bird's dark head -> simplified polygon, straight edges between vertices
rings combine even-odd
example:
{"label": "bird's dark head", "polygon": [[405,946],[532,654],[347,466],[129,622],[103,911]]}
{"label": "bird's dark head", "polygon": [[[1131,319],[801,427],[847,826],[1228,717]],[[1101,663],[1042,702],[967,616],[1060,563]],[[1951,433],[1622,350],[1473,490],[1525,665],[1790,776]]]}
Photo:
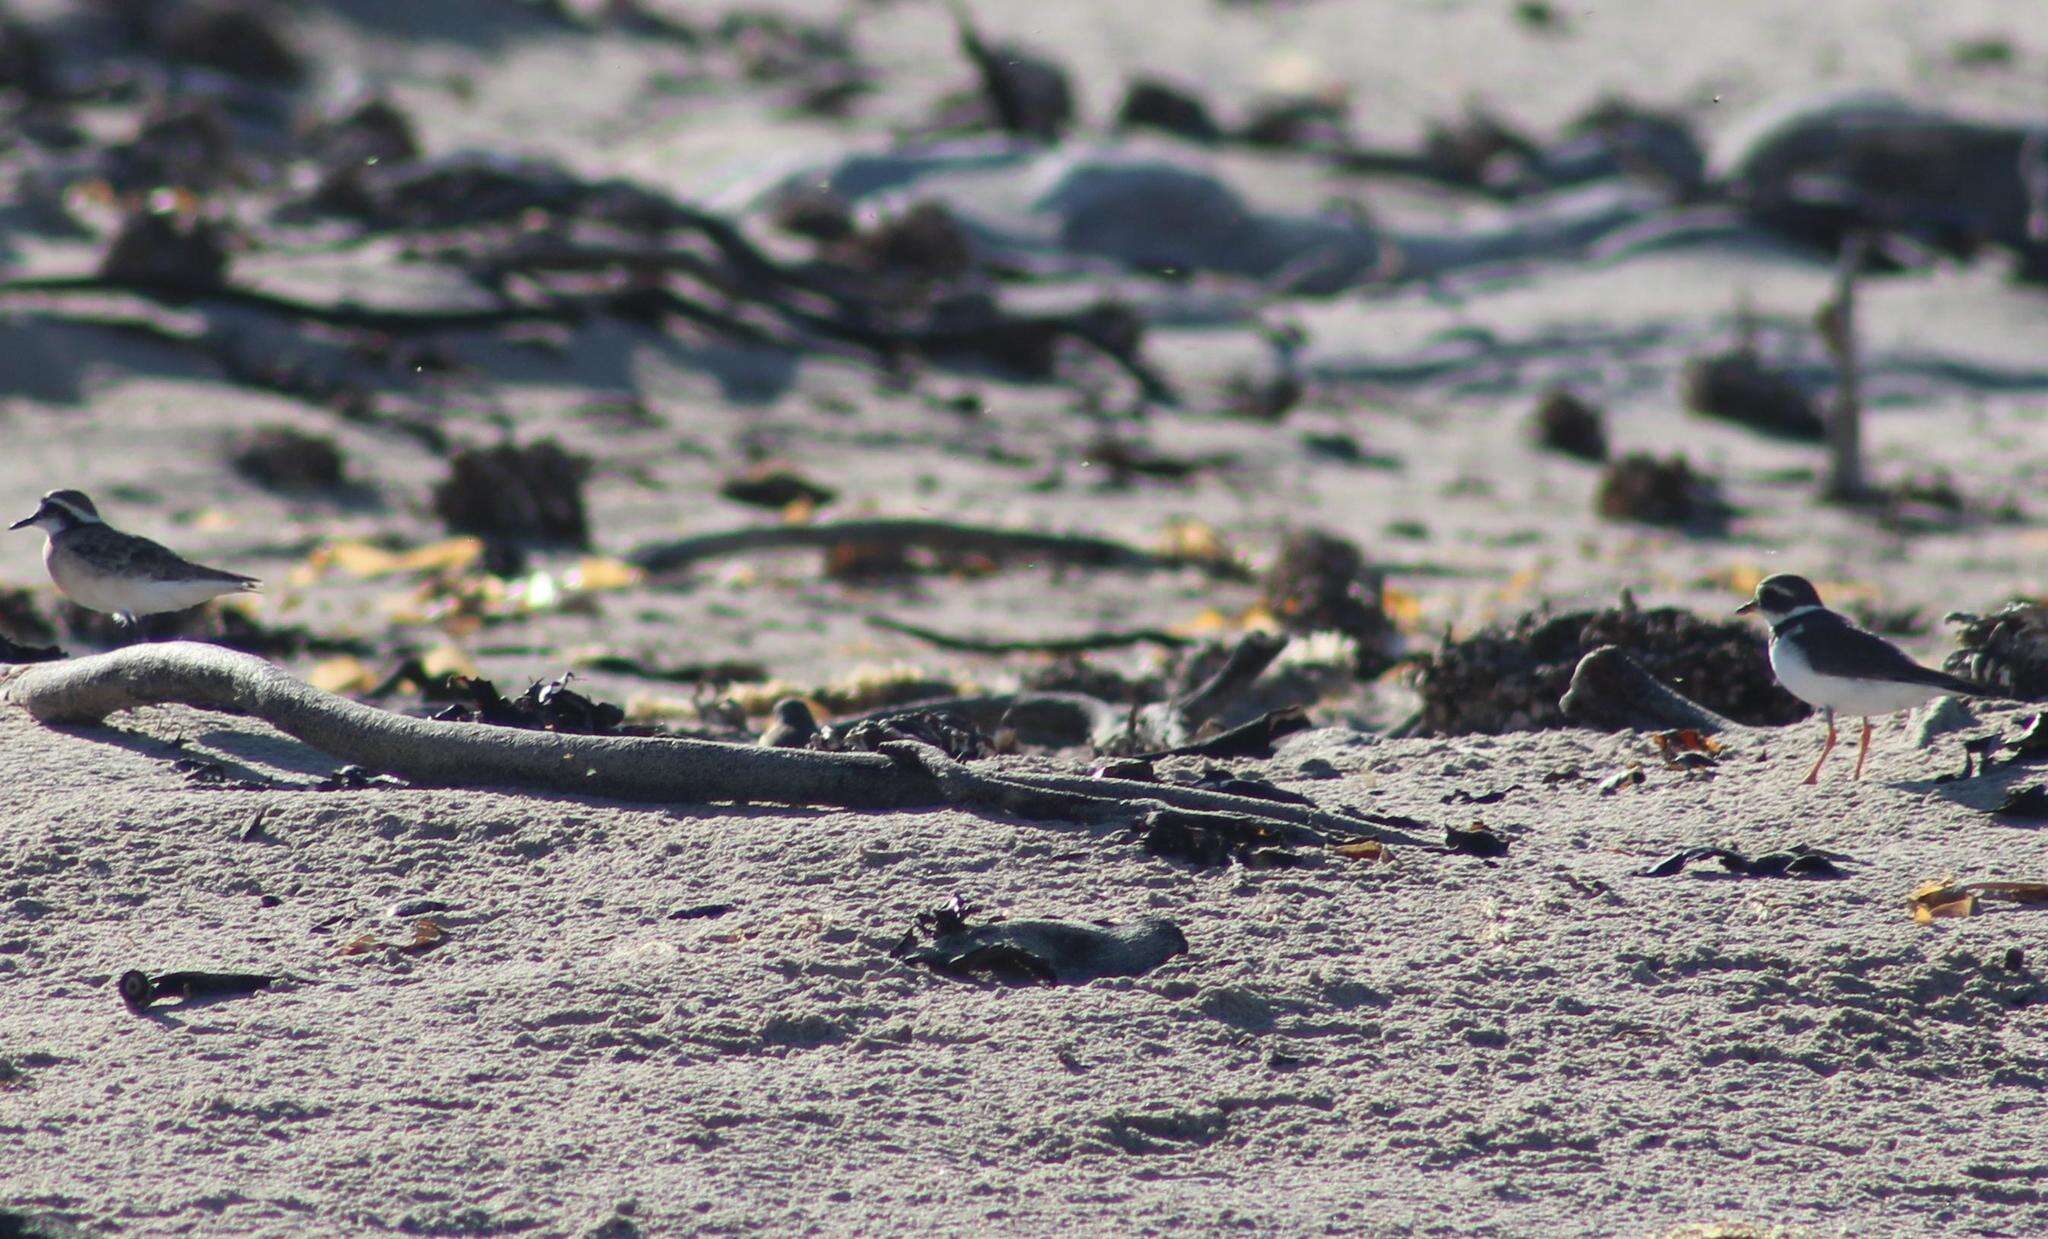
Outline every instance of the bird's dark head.
{"label": "bird's dark head", "polygon": [[93,502],[81,491],[70,489],[53,490],[43,496],[36,511],[30,516],[14,522],[9,528],[39,527],[53,534],[83,525],[102,523]]}
{"label": "bird's dark head", "polygon": [[1759,612],[1774,625],[1804,609],[1821,607],[1822,603],[1815,587],[1803,577],[1791,574],[1777,574],[1766,578],[1758,584],[1753,599],[1738,609],[1737,614]]}

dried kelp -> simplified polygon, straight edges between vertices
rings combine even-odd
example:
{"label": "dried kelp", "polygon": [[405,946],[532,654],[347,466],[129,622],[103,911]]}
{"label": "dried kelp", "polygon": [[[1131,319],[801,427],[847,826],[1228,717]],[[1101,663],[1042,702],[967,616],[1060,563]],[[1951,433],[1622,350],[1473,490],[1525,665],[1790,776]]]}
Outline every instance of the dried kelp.
{"label": "dried kelp", "polygon": [[1957,635],[1958,648],[1942,664],[1949,673],[1994,687],[2017,698],[2035,700],[2048,698],[2048,605],[2030,601],[2015,601],[1990,614],[1950,613],[1945,621],[1961,628]]}
{"label": "dried kelp", "polygon": [[1038,920],[1000,921],[977,926],[967,924],[974,911],[957,897],[948,905],[920,915],[891,953],[900,959],[964,979],[993,979],[1009,983],[1078,984],[1104,977],[1143,975],[1189,949],[1186,937],[1172,921],[1162,918],[1145,918],[1120,924]]}
{"label": "dried kelp", "polygon": [[1550,616],[1540,613],[1448,643],[1418,662],[1414,680],[1423,702],[1419,731],[1428,734],[1502,733],[1570,725],[1559,703],[1583,657],[1602,645],[1618,646],[1647,672],[1713,712],[1749,726],[1779,725],[1805,717],[1809,708],[1779,687],[1769,668],[1765,636],[1739,622],[1708,621],[1682,609],[1623,607]]}

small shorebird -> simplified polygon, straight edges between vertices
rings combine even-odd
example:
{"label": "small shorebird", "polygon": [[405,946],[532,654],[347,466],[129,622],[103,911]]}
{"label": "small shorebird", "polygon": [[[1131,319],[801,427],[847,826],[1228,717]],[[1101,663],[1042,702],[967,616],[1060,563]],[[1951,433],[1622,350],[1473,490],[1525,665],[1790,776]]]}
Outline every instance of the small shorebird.
{"label": "small shorebird", "polygon": [[1837,740],[1835,717],[1837,711],[1863,719],[1860,749],[1854,777],[1860,780],[1871,743],[1871,716],[1908,710],[1947,694],[1997,698],[2000,694],[1919,664],[1899,648],[1824,606],[1813,584],[1798,575],[1776,574],[1759,582],[1753,599],[1735,613],[1761,612],[1770,625],[1769,659],[1775,676],[1790,693],[1822,711],[1829,727],[1822,752],[1803,782],[1813,785]]}
{"label": "small shorebird", "polygon": [[63,489],[44,494],[36,511],[8,528],[38,527],[46,532],[45,565],[60,592],[83,607],[111,614],[123,625],[133,624],[138,616],[185,609],[224,594],[258,589],[260,583],[254,578],[192,563],[149,539],[119,531],[103,521],[90,499],[79,490]]}

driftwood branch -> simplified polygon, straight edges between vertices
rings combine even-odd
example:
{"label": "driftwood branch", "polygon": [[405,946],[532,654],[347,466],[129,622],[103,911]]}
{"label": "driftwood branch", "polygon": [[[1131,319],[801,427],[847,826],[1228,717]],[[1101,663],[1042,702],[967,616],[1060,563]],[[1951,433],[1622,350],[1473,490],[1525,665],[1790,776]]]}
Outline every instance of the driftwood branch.
{"label": "driftwood branch", "polygon": [[1831,501],[1853,503],[1869,497],[1861,453],[1861,363],[1855,318],[1855,286],[1871,247],[1871,237],[1856,233],[1845,242],[1837,264],[1832,295],[1816,314],[1816,324],[1822,339],[1838,370],[1837,383],[1826,420],[1829,459],[1822,497]]}
{"label": "driftwood branch", "polygon": [[576,736],[407,717],[324,693],[257,657],[194,642],[141,645],[86,658],[8,668],[0,682],[7,699],[44,724],[94,724],[121,710],[168,703],[250,715],[340,760],[433,786],[526,788],[637,801],[699,803],[727,801],[885,809],[955,804],[967,808],[1095,813],[1096,809],[1073,799],[1132,802],[1137,814],[1160,805],[1288,824],[1333,838],[1369,833],[1373,820],[1177,785],[1026,773],[961,777],[948,766],[943,782],[927,759],[871,753],[831,753],[671,738]]}
{"label": "driftwood branch", "polygon": [[814,524],[753,526],[642,546],[628,556],[635,565],[651,573],[674,572],[699,562],[761,551],[814,549],[821,550],[852,544],[978,553],[994,557],[1145,571],[1195,567],[1220,578],[1237,579],[1245,575],[1241,565],[1216,559],[1157,553],[1099,537],[970,526],[937,520],[879,518]]}

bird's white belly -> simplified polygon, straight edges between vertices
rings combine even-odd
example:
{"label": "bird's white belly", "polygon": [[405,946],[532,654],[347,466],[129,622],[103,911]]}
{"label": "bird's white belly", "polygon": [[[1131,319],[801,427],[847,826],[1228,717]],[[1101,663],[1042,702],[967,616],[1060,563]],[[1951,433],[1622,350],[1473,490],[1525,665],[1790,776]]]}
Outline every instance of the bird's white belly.
{"label": "bird's white belly", "polygon": [[1831,709],[1848,717],[1877,716],[1915,708],[1943,694],[1942,690],[1929,686],[1886,681],[1863,681],[1821,674],[1813,670],[1796,646],[1786,640],[1774,639],[1769,648],[1771,666],[1780,683],[1793,695],[1815,707]]}
{"label": "bird's white belly", "polygon": [[232,583],[194,580],[171,581],[128,578],[95,570],[91,565],[59,550],[46,553],[46,565],[54,582],[65,595],[86,608],[106,613],[153,614],[190,608],[236,588]]}

